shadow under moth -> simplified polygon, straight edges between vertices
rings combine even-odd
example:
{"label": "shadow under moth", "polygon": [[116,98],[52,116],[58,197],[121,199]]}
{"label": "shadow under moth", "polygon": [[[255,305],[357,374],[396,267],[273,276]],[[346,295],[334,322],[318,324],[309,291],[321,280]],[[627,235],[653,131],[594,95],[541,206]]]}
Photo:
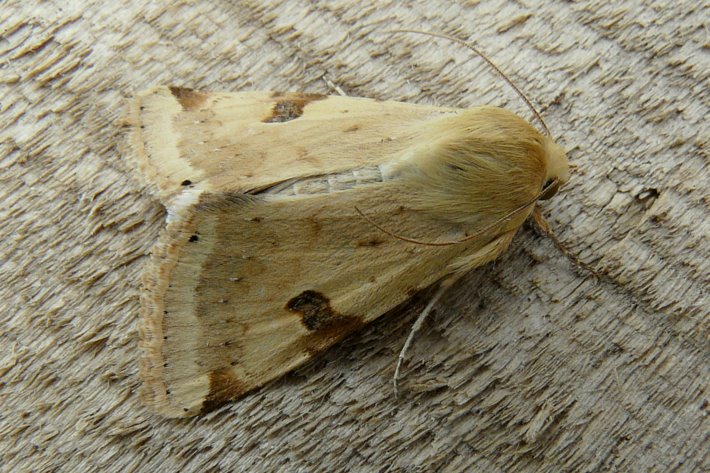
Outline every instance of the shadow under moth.
{"label": "shadow under moth", "polygon": [[532,212],[538,199],[550,197],[570,176],[565,152],[550,139],[514,113],[492,106],[459,109],[314,94],[268,92],[210,93],[175,87],[160,87],[140,93],[128,113],[133,149],[142,174],[149,179],[167,210],[167,225],[154,249],[143,277],[141,343],[144,353],[141,363],[144,400],[159,413],[170,417],[193,416],[231,401],[298,367],[358,328],[384,314],[424,288],[496,259],[508,246],[519,228]]}

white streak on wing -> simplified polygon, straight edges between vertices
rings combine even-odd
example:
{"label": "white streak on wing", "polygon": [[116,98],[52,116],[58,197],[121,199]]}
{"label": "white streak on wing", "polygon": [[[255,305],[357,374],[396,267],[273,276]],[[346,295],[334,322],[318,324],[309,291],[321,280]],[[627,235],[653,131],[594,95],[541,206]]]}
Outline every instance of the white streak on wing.
{"label": "white streak on wing", "polygon": [[180,220],[183,210],[194,205],[199,199],[199,197],[203,191],[198,189],[186,189],[173,198],[170,203],[166,205],[168,213],[166,221],[169,224]]}

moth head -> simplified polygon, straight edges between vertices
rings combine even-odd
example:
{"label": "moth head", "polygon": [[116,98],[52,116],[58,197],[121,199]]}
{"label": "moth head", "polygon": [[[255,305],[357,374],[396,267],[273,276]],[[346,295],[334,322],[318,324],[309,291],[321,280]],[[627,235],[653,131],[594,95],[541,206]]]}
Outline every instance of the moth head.
{"label": "moth head", "polygon": [[567,183],[570,177],[569,164],[564,149],[558,145],[548,136],[544,137],[543,147],[546,164],[546,176],[542,191],[539,199],[544,200],[551,198],[556,194],[560,187]]}

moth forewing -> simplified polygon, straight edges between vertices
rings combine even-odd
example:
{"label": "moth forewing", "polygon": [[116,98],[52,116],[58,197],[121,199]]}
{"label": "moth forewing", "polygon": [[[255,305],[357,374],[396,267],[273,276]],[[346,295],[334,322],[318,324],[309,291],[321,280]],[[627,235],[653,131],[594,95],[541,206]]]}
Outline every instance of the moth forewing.
{"label": "moth forewing", "polygon": [[248,192],[261,189],[289,179],[325,174],[386,162],[403,151],[411,142],[415,126],[430,119],[459,113],[460,110],[358,98],[334,97],[312,94],[270,92],[206,93],[175,87],[158,87],[139,93],[129,112],[129,123],[133,125],[131,139],[139,168],[157,187],[163,201],[188,187],[203,190]]}
{"label": "moth forewing", "polygon": [[[533,206],[508,218],[500,218],[539,192],[552,170],[546,139],[513,114],[488,107],[465,111],[362,99],[272,93],[212,94],[164,87],[141,94],[132,112],[133,140],[141,167],[154,182],[169,214],[168,224],[155,248],[145,273],[142,301],[142,343],[145,353],[141,367],[146,402],[167,416],[194,415],[234,399],[286,373],[448,274],[483,265],[504,251]],[[500,219],[490,230],[461,244],[438,246],[415,245],[382,233],[355,212],[363,208],[372,220],[386,223],[399,234],[431,239],[463,236],[480,226]]]}

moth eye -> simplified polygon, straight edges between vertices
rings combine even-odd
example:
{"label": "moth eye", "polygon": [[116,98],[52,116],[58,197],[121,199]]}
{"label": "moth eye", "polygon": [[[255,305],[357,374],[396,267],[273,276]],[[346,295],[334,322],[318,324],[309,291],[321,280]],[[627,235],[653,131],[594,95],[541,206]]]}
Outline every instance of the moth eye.
{"label": "moth eye", "polygon": [[541,200],[546,200],[554,196],[557,192],[559,188],[559,181],[556,179],[548,179],[545,183],[542,189],[542,192],[539,198]]}

